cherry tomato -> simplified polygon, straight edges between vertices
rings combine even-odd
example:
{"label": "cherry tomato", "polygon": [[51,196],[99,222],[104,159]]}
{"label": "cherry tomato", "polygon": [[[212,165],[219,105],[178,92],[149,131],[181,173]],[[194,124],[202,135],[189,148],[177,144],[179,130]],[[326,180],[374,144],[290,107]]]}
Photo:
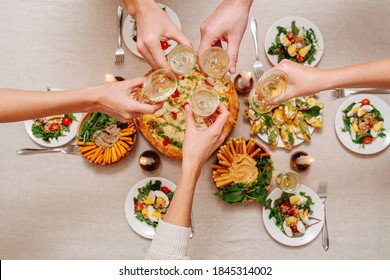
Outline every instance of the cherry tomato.
{"label": "cherry tomato", "polygon": [[362,142],[365,144],[369,144],[373,142],[373,138],[370,136],[365,136],[367,137],[363,137]]}
{"label": "cherry tomato", "polygon": [[138,201],[136,201],[134,205],[135,212],[136,211],[142,211],[142,210],[144,207],[142,203]]}
{"label": "cherry tomato", "polygon": [[169,188],[165,186],[161,186],[161,190],[166,194],[168,194],[170,192]]}
{"label": "cherry tomato", "polygon": [[286,35],[287,39],[292,43],[290,44],[294,44],[295,42],[295,38],[293,34],[291,33],[289,33]]}
{"label": "cherry tomato", "polygon": [[175,98],[179,97],[179,92],[176,88],[175,92],[170,96],[173,98]]}
{"label": "cherry tomato", "polygon": [[162,145],[163,144],[164,146],[168,146],[166,145],[170,144],[170,140],[168,137],[164,138]]}
{"label": "cherry tomato", "polygon": [[297,53],[296,58],[297,62],[303,62],[304,61],[304,57],[303,57],[298,54]]}
{"label": "cherry tomato", "polygon": [[297,209],[291,208],[290,208],[288,212],[288,215],[293,216],[297,216],[298,214],[298,213]]}
{"label": "cherry tomato", "polygon": [[56,131],[60,129],[60,125],[57,123],[52,123],[50,126],[50,131]]}
{"label": "cherry tomato", "polygon": [[177,118],[177,113],[175,112],[171,112],[173,120],[176,120]]}
{"label": "cherry tomato", "polygon": [[292,226],[290,227],[293,233],[299,232],[298,231],[296,226]]}
{"label": "cherry tomato", "polygon": [[288,213],[291,208],[290,204],[288,203],[282,203],[279,208],[280,208],[280,210],[283,214]]}
{"label": "cherry tomato", "polygon": [[166,41],[161,41],[161,47],[164,51],[165,50],[169,48],[169,43]]}
{"label": "cherry tomato", "polygon": [[69,117],[64,117],[62,120],[62,124],[65,126],[70,126],[72,122],[72,119]]}
{"label": "cherry tomato", "polygon": [[154,129],[156,129],[156,125],[152,122],[147,123]]}
{"label": "cherry tomato", "polygon": [[181,105],[181,109],[182,107],[184,110],[185,105],[189,104],[189,102],[185,101],[187,102],[185,102]]}
{"label": "cherry tomato", "polygon": [[368,99],[363,99],[361,102],[361,103],[363,106],[366,105],[370,105],[370,100]]}

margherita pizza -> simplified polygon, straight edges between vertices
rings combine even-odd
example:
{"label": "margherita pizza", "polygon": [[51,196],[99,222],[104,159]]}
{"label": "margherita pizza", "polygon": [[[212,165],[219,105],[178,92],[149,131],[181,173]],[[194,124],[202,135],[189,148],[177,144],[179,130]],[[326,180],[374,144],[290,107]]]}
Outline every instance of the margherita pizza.
{"label": "margherita pizza", "polygon": [[[148,141],[157,149],[168,157],[182,159],[182,149],[185,133],[185,112],[183,108],[185,104],[190,102],[191,95],[196,87],[208,83],[197,67],[196,67],[186,75],[178,79],[177,89],[165,102],[162,108],[152,115],[146,114],[140,116],[137,120],[139,129]],[[228,79],[225,84],[215,86],[215,89],[218,91],[221,103],[223,103],[230,112],[230,117],[224,128],[225,134],[228,135],[236,123],[239,107],[239,102],[237,93],[232,82]]]}

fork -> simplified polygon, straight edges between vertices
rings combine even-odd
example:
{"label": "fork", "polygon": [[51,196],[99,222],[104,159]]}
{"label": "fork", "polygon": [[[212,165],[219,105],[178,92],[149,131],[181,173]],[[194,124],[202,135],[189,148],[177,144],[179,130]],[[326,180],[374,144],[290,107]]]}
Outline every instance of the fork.
{"label": "fork", "polygon": [[341,88],[337,88],[333,90],[332,95],[337,98],[347,97],[348,96],[352,94],[365,93],[376,93],[381,94],[390,93],[390,89],[374,88],[369,88],[363,89],[365,88],[353,89]]}
{"label": "fork", "polygon": [[77,145],[67,145],[69,146],[55,148],[41,149],[37,149],[27,148],[19,149],[15,152],[19,155],[25,155],[32,154],[45,153],[60,152],[66,154],[72,154],[76,155],[79,154],[78,147]]}
{"label": "fork", "polygon": [[258,40],[257,23],[255,18],[253,16],[251,19],[251,31],[254,43],[256,56],[256,60],[254,64],[254,72],[256,80],[259,80],[263,73],[263,65],[260,61],[259,55]]}
{"label": "fork", "polygon": [[124,59],[124,51],[122,48],[122,42],[121,38],[122,30],[123,9],[121,5],[118,5],[118,11],[117,9],[118,15],[118,46],[116,51],[115,54],[116,61],[115,62],[116,65],[120,65],[123,63]]}
{"label": "fork", "polygon": [[322,229],[322,245],[325,251],[328,251],[329,247],[329,239],[327,226],[326,215],[325,205],[327,198],[327,182],[325,181],[321,181],[319,185],[317,193],[318,195],[321,199],[324,205],[324,225]]}

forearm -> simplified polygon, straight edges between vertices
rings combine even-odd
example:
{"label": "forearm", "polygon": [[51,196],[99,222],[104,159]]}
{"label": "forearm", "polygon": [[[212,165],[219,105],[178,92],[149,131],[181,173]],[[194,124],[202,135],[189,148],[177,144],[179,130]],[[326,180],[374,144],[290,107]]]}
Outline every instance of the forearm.
{"label": "forearm", "polygon": [[224,3],[231,5],[239,6],[247,8],[249,10],[253,2],[253,0],[224,0]]}
{"label": "forearm", "polygon": [[368,88],[372,87],[379,88],[390,88],[390,58],[382,59],[370,62],[329,70],[324,70],[323,77],[323,86],[322,90],[337,88],[349,88],[359,87]]}
{"label": "forearm", "polygon": [[156,0],[123,0],[123,2],[129,14],[134,18],[136,18],[138,13],[141,11],[148,10],[150,6],[155,6],[157,5],[155,1]]}
{"label": "forearm", "polygon": [[69,91],[48,92],[46,91],[32,91],[9,89],[0,89],[0,122],[9,122],[18,121],[59,114],[81,112],[87,112],[91,111],[96,103],[97,103],[94,96],[89,89]]}
{"label": "forearm", "polygon": [[196,184],[200,175],[201,166],[194,164],[188,164],[183,160],[181,175],[173,198],[168,211],[164,218],[164,222],[184,227],[189,227],[194,193]]}

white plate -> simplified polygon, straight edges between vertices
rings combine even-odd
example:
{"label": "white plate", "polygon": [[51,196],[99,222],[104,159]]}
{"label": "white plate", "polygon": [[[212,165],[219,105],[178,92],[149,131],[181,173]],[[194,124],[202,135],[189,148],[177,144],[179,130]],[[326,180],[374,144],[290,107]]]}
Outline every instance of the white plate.
{"label": "white plate", "polygon": [[273,65],[278,65],[278,55],[272,55],[268,54],[268,50],[271,45],[275,42],[276,35],[278,35],[277,26],[281,26],[286,28],[291,27],[291,22],[295,20],[296,22],[296,26],[299,28],[305,27],[307,29],[312,28],[316,35],[318,40],[318,45],[315,45],[317,51],[315,55],[315,60],[310,65],[305,62],[304,64],[310,66],[315,66],[318,64],[323,54],[324,48],[324,40],[322,35],[320,31],[316,25],[310,21],[304,18],[297,16],[290,16],[277,20],[268,30],[265,39],[265,51],[268,58]]}
{"label": "white plate", "polygon": [[[321,220],[320,222],[308,228],[303,236],[297,238],[293,238],[289,237],[282,232],[280,228],[276,226],[275,222],[275,218],[269,219],[270,210],[263,208],[263,221],[266,229],[271,236],[277,241],[285,245],[292,246],[301,246],[306,244],[312,241],[317,237],[321,230],[323,226],[324,214],[324,206],[321,200],[315,192],[310,188],[302,184],[298,192],[304,192],[311,197],[314,203],[311,208],[313,212],[311,216]],[[282,191],[276,187],[270,194],[267,199],[271,199],[273,201],[281,197]]]}
{"label": "white plate", "polygon": [[[32,128],[33,120],[28,120],[24,122],[25,128],[28,134],[33,141],[42,146],[52,148],[63,146],[73,140],[76,135],[78,124],[82,117],[82,113],[73,113],[77,120],[73,121],[70,126],[70,131],[68,132],[64,132],[65,135],[58,138],[58,140],[54,139],[51,140],[50,143],[45,141],[41,138],[38,138],[33,135],[31,128]],[[62,89],[52,88],[51,87],[51,91],[63,91]]]}
{"label": "white plate", "polygon": [[[143,58],[143,57],[138,51],[136,47],[136,43],[133,39],[133,35],[134,37],[136,35],[136,31],[134,29],[134,18],[129,15],[128,15],[125,20],[123,26],[122,32],[122,36],[126,45],[130,50],[133,53],[139,57]],[[174,24],[181,30],[181,23],[179,18],[175,12],[170,8],[164,4],[158,3],[158,4],[161,8],[165,8],[167,14]],[[165,54],[168,54],[177,44],[177,42],[173,40],[169,40],[170,47],[165,50]]]}
{"label": "white plate", "polygon": [[[386,102],[379,98],[373,95],[365,94],[358,94],[360,95],[355,95],[347,99],[339,108],[336,114],[335,121],[335,127],[336,133],[341,143],[350,150],[356,153],[366,155],[378,153],[388,147],[390,143],[390,107]],[[386,130],[386,138],[377,138],[370,144],[366,144],[364,148],[358,144],[353,142],[351,137],[349,133],[340,131],[344,128],[342,116],[342,111],[348,107],[351,103],[355,102],[359,102],[365,98],[369,99],[371,103],[381,114],[384,120],[384,127]]]}
{"label": "white plate", "polygon": [[130,226],[135,232],[143,237],[150,239],[153,239],[155,233],[155,229],[144,222],[139,221],[135,216],[134,209],[134,202],[133,198],[139,195],[138,189],[145,186],[150,180],[154,181],[158,180],[162,182],[162,186],[167,186],[171,190],[176,190],[176,185],[172,182],[167,179],[160,177],[150,177],[142,180],[133,185],[126,198],[125,205],[125,215],[128,222]]}

